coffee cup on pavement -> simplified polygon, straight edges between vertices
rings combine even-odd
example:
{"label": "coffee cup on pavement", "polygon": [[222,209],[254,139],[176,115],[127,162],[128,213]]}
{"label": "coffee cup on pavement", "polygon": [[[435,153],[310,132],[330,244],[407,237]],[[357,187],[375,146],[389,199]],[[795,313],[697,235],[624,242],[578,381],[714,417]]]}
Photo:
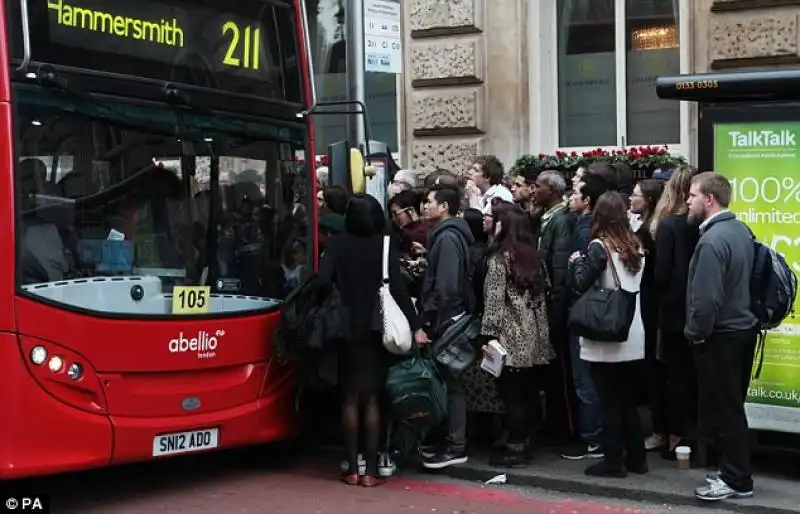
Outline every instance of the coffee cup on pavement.
{"label": "coffee cup on pavement", "polygon": [[675,452],[677,460],[678,469],[682,470],[686,470],[690,469],[691,465],[690,459],[691,455],[691,448],[687,446],[680,446],[675,448]]}

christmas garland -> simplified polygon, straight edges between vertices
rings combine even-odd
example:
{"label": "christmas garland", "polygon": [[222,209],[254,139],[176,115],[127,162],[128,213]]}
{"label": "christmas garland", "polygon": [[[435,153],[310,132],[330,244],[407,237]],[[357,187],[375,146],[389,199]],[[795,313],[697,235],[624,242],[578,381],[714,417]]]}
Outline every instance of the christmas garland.
{"label": "christmas garland", "polygon": [[524,154],[517,159],[509,172],[513,175],[520,175],[524,169],[553,170],[561,171],[571,176],[579,168],[588,166],[596,161],[617,162],[623,162],[631,167],[637,179],[651,176],[654,171],[660,169],[671,169],[687,162],[684,157],[669,153],[669,146],[639,146],[613,150],[598,148],[594,150],[583,152],[568,152],[557,151],[553,154]]}

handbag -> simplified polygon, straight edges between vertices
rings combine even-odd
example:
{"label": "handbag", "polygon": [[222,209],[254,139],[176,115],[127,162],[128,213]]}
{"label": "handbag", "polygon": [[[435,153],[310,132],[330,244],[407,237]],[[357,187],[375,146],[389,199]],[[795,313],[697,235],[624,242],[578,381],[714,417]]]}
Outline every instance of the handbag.
{"label": "handbag", "polygon": [[604,243],[602,243],[607,256],[608,265],[611,269],[615,285],[615,289],[602,288],[599,284],[599,280],[575,302],[569,312],[569,327],[573,334],[598,342],[622,343],[628,340],[629,332],[635,315],[637,292],[630,292],[623,289],[611,255]]}
{"label": "handbag", "polygon": [[379,289],[378,296],[382,325],[382,342],[387,351],[395,355],[406,355],[412,347],[412,334],[409,322],[390,292],[388,264],[389,258],[390,236],[384,236],[383,243],[382,283]]}
{"label": "handbag", "polygon": [[463,313],[447,321],[441,334],[433,343],[433,353],[435,361],[448,373],[454,377],[458,377],[466,371],[474,362],[477,356],[476,343],[477,339],[480,334],[481,322],[480,317],[467,313]]}

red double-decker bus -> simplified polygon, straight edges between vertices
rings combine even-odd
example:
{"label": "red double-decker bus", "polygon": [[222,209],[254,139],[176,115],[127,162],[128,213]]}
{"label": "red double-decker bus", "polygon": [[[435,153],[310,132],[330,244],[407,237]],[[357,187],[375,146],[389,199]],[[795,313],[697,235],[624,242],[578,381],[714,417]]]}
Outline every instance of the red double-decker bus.
{"label": "red double-decker bus", "polygon": [[309,120],[297,115],[313,105],[306,16],[302,0],[4,0],[0,19],[0,275],[0,479],[39,475],[283,439],[296,433],[293,372],[275,361],[269,342],[284,297],[315,264],[315,188],[310,169],[299,164],[301,156],[314,156]]}

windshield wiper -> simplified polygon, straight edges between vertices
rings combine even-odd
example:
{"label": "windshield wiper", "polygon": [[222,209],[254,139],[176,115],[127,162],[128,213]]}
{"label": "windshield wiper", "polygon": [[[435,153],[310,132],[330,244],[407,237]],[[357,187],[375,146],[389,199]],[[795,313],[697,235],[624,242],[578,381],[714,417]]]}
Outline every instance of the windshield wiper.
{"label": "windshield wiper", "polygon": [[[160,129],[158,122],[146,123],[117,110],[97,99],[94,95],[66,82],[51,66],[41,65],[36,75],[38,84],[43,90],[55,95],[56,90],[66,93],[81,101],[107,112],[107,116],[99,113],[79,113],[85,116],[111,122],[124,128],[141,132],[164,136],[170,136],[180,138],[190,138],[190,135],[172,127],[165,129],[163,122]],[[57,106],[64,111],[75,115],[75,111],[62,106]]]}
{"label": "windshield wiper", "polygon": [[211,117],[215,117],[216,113],[212,110],[192,102],[186,93],[173,84],[169,83],[164,85],[163,91],[169,103],[173,105],[179,105],[187,107],[193,111]]}
{"label": "windshield wiper", "polygon": [[[228,131],[239,133],[246,136],[252,132],[252,127],[246,125],[235,120],[226,119],[217,112],[194,102],[186,92],[174,84],[166,83],[163,90],[169,104],[176,108],[176,113],[181,114],[177,107],[183,107],[187,108],[192,112],[206,117],[216,123],[225,124]],[[201,130],[214,131],[219,132],[221,127],[209,126],[199,126],[195,127]]]}

